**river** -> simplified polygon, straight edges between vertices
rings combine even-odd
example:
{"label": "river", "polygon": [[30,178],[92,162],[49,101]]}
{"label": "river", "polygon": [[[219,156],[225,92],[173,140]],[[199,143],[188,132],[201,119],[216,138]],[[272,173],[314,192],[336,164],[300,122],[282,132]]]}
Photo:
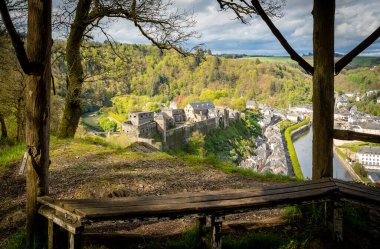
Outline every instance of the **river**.
{"label": "river", "polygon": [[[301,168],[302,171],[305,178],[312,178],[312,138],[313,136],[312,129],[309,129],[308,131],[294,141],[294,145]],[[348,172],[336,157],[334,155],[333,162],[333,177],[339,179],[351,182],[352,178]]]}

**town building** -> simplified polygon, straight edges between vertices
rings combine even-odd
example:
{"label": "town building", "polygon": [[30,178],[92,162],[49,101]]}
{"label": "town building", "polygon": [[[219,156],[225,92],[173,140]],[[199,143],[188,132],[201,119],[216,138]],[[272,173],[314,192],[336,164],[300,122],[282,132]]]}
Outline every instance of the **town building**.
{"label": "town building", "polygon": [[136,112],[130,112],[129,115],[129,119],[128,121],[123,123],[122,126],[122,131],[125,133],[129,134],[130,136],[144,138],[151,138],[156,134],[157,130],[157,124],[154,120],[154,113],[152,112],[134,111]]}
{"label": "town building", "polygon": [[170,109],[162,111],[165,112],[168,116],[172,118],[175,124],[182,123],[186,122],[186,117],[185,110],[183,109]]}
{"label": "town building", "polygon": [[174,119],[171,117],[165,112],[159,112],[161,113],[156,113],[154,117],[154,121],[156,122],[157,126],[157,132],[161,135],[163,136],[167,130],[175,127]]}
{"label": "town building", "polygon": [[380,171],[380,147],[376,147],[366,146],[359,151],[358,150],[357,156],[359,163],[363,164],[364,165],[366,169],[379,169]]}
{"label": "town building", "polygon": [[291,113],[287,114],[287,119],[291,121],[296,123],[302,121],[304,119],[303,115],[299,115],[298,113]]}
{"label": "town building", "polygon": [[312,105],[310,104],[303,104],[305,105],[301,105],[294,107],[290,108],[290,111],[293,112],[307,114],[312,114],[313,112]]}
{"label": "town building", "polygon": [[209,114],[213,111],[209,109],[215,109],[215,105],[211,102],[209,101],[205,101],[207,102],[196,102],[190,103],[186,106],[184,110],[188,121],[195,122],[205,120],[209,118]]}
{"label": "town building", "polygon": [[372,134],[376,135],[380,135],[380,125],[379,123],[371,122],[356,122],[351,124],[351,130],[362,133]]}
{"label": "town building", "polygon": [[132,111],[134,112],[130,112],[128,118],[131,123],[136,126],[147,123],[152,122],[154,119],[154,112],[136,111]]}

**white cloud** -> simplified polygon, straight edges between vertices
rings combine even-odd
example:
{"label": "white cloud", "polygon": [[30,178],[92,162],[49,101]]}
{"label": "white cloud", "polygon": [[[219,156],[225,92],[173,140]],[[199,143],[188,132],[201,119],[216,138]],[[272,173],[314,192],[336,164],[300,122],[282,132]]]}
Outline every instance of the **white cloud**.
{"label": "white cloud", "polygon": [[[219,6],[216,0],[175,0],[175,5],[180,8],[194,11],[197,21],[196,30],[201,34],[201,38],[190,41],[189,46],[204,43],[206,47],[214,51],[224,52],[231,51],[239,51],[243,53],[260,54],[285,54],[285,52],[263,21],[257,17],[248,25],[244,25],[239,21],[235,19],[235,15],[230,11],[220,11]],[[359,2],[352,0],[339,0],[336,6],[335,26],[336,33],[335,50],[345,53],[362,41],[367,36],[375,30],[380,24],[380,1],[376,0],[363,0]],[[284,16],[280,19],[273,20],[275,24],[278,28],[288,40],[295,50],[301,53],[312,51],[312,37],[313,21],[311,13],[312,9],[312,1],[296,0],[288,0],[284,10]],[[120,20],[110,24],[107,30],[117,41],[131,43],[149,43],[130,22]],[[378,41],[364,52],[369,53],[380,53],[374,49],[380,48],[380,41]],[[96,40],[104,40],[103,35],[96,35]],[[248,47],[242,47],[243,44]]]}

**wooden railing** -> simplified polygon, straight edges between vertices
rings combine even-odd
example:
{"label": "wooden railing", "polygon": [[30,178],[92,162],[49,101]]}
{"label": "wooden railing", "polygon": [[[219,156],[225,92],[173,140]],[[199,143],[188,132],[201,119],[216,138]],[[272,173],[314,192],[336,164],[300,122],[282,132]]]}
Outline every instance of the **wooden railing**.
{"label": "wooden railing", "polygon": [[[380,190],[329,178],[316,181],[312,181],[284,184],[272,187],[266,187],[251,189],[228,190],[208,192],[172,194],[173,195],[121,198],[97,199],[67,199],[55,200],[47,196],[38,198],[40,205],[39,214],[47,218],[49,222],[48,241],[49,248],[53,248],[53,227],[55,223],[69,232],[69,248],[78,248],[80,244],[80,238],[86,224],[99,221],[144,219],[155,218],[178,218],[188,216],[195,216],[199,218],[200,229],[204,230],[206,215],[211,217],[211,248],[221,248],[221,233],[222,217],[229,214],[244,212],[281,205],[298,204],[320,201],[327,201],[335,203],[334,208],[341,209],[342,205],[337,204],[342,200],[359,202],[365,205],[371,205],[380,206]],[[333,233],[338,241],[342,239],[342,218],[335,216],[333,220]],[[341,210],[335,214],[342,214]]]}

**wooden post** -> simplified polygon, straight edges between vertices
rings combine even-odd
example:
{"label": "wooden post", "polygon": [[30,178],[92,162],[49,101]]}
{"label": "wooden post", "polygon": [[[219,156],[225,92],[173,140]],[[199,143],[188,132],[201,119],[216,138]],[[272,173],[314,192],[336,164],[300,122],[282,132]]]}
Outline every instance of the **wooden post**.
{"label": "wooden post", "polygon": [[334,241],[338,242],[342,242],[343,240],[343,205],[341,201],[339,200],[335,200],[333,206],[334,204],[333,215],[333,237]]}
{"label": "wooden post", "polygon": [[53,249],[54,241],[54,223],[53,221],[49,219],[48,224],[48,249]]}
{"label": "wooden post", "polygon": [[219,217],[211,216],[211,248],[214,249],[221,249],[222,247],[222,233],[221,235],[222,229],[222,221],[221,217]]}
{"label": "wooden post", "polygon": [[333,136],[334,114],[334,27],[335,5],[335,0],[314,0],[313,14],[314,18],[313,44],[314,60],[313,91],[313,158],[312,176],[313,180],[320,179],[324,177],[333,177]]}
{"label": "wooden post", "polygon": [[207,222],[206,220],[206,216],[200,216],[202,217],[198,217],[197,221],[198,233],[201,238],[203,238],[205,235],[205,227]]}
{"label": "wooden post", "polygon": [[80,233],[78,234],[74,234],[69,232],[69,249],[79,249],[80,247],[80,238],[81,234]]}

